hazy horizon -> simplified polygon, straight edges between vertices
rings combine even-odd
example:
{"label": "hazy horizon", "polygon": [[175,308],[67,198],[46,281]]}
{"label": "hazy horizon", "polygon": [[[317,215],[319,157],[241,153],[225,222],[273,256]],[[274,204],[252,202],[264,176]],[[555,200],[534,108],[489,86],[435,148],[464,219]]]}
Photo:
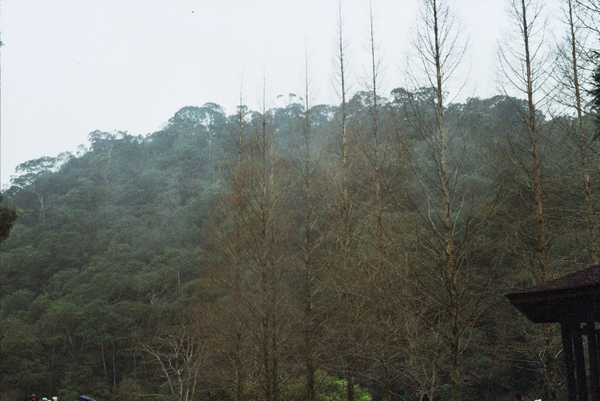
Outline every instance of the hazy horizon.
{"label": "hazy horizon", "polygon": [[[93,131],[126,131],[132,135],[145,135],[159,130],[176,111],[186,106],[201,106],[208,102],[218,103],[230,114],[239,102],[240,89],[243,85],[244,103],[256,110],[261,100],[263,77],[267,80],[268,100],[275,107],[278,95],[303,92],[305,53],[309,55],[311,80],[315,96],[314,103],[338,104],[333,84],[335,49],[337,37],[338,1],[210,1],[99,1],[81,2],[73,0],[41,1],[4,0],[1,5],[2,40],[1,165],[0,183],[5,186],[19,163],[43,156],[54,156],[65,151],[75,152],[79,145],[87,145],[87,135]],[[462,92],[463,99],[472,96],[488,97],[498,93],[494,67],[497,44],[507,23],[506,9],[509,0],[456,0],[456,11],[471,42],[464,74],[470,68],[468,85]],[[403,72],[411,25],[416,17],[418,0],[393,1],[373,0],[375,31],[383,67],[381,92],[387,96],[392,88],[406,85]],[[343,1],[344,35],[346,39],[351,93],[361,90],[362,77],[368,76],[369,1]]]}

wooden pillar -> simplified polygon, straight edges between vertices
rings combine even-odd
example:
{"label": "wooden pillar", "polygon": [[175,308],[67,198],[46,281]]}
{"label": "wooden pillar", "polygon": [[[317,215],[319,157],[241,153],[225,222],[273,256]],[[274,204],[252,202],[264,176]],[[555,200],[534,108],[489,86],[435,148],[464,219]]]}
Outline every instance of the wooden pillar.
{"label": "wooden pillar", "polygon": [[599,330],[596,329],[594,320],[586,323],[586,332],[588,340],[588,349],[590,373],[590,392],[592,401],[600,401],[600,376],[598,342],[598,338]]}
{"label": "wooden pillar", "polygon": [[586,374],[586,364],[584,351],[582,338],[583,334],[580,323],[576,323],[572,332],[572,336],[574,349],[576,381],[577,385],[577,393],[578,401],[587,401],[588,399],[587,381]]}
{"label": "wooden pillar", "polygon": [[575,367],[573,349],[573,323],[569,322],[562,322],[561,327],[563,348],[565,363],[565,367],[567,379],[568,399],[570,401],[578,401],[577,396],[575,373]]}
{"label": "wooden pillar", "polygon": [[598,264],[544,284],[507,295],[511,303],[531,320],[536,323],[561,323],[562,338],[568,393],[568,401],[600,401],[600,329],[599,325],[600,321],[600,264]]}

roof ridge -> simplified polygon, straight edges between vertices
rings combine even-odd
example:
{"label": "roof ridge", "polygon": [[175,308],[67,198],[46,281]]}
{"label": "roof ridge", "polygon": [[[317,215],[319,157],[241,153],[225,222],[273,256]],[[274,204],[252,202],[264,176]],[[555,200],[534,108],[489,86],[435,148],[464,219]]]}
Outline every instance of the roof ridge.
{"label": "roof ridge", "polygon": [[600,265],[595,265],[580,270],[562,277],[557,278],[546,282],[545,283],[518,291],[516,293],[531,293],[548,291],[572,289],[598,285],[600,285]]}

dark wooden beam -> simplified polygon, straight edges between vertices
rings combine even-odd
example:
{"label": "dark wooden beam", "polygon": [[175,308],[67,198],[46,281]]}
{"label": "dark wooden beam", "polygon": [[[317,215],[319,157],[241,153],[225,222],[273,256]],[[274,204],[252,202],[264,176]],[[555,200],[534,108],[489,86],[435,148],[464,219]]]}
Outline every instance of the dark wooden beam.
{"label": "dark wooden beam", "polygon": [[583,346],[581,324],[577,323],[574,327],[572,334],[574,348],[576,380],[577,384],[577,391],[578,401],[588,401],[588,395],[586,373],[586,367],[584,350]]}
{"label": "dark wooden beam", "polygon": [[592,401],[600,401],[600,373],[599,362],[598,339],[600,332],[600,330],[595,328],[595,322],[591,321],[586,323],[586,332],[588,339],[588,349],[590,372],[590,392]]}
{"label": "dark wooden beam", "polygon": [[569,322],[561,322],[562,339],[566,374],[567,378],[568,400],[571,401],[578,401],[577,396],[575,374],[574,364],[573,343],[573,323]]}

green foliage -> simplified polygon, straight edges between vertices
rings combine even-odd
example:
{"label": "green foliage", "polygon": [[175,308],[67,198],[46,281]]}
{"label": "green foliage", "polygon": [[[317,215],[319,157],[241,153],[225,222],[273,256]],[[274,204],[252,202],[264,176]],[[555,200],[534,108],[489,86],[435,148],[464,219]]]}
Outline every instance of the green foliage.
{"label": "green foliage", "polygon": [[[347,401],[347,381],[333,377],[322,370],[315,371],[316,393],[316,401]],[[287,401],[297,401],[306,399],[306,391],[304,377],[294,378],[294,379],[280,390],[280,399]],[[264,399],[259,383],[251,383],[246,390],[246,394],[253,399],[260,400]],[[372,401],[373,399],[367,390],[355,384],[355,401]]]}
{"label": "green foliage", "polygon": [[[218,139],[226,119],[219,106],[208,104],[191,115],[184,110],[175,117],[167,129],[173,137],[172,150],[157,149],[155,139],[160,133],[147,138],[133,137],[124,132],[110,133],[95,131],[89,135],[90,149],[79,156],[44,157],[21,164],[12,187],[3,194],[9,206],[0,205],[1,240],[6,239],[0,252],[0,281],[2,285],[2,376],[0,389],[18,388],[26,392],[80,392],[84,388],[108,398],[111,392],[130,393],[152,375],[144,373],[135,346],[141,330],[152,330],[165,314],[177,315],[192,302],[186,289],[198,276],[204,261],[198,243],[211,200],[215,195],[214,170],[206,170],[206,164],[218,160]],[[129,380],[116,390],[111,386]],[[17,207],[21,218],[15,223]]]}
{"label": "green foliage", "polygon": [[2,195],[0,193],[0,243],[9,237],[9,233],[14,223],[18,216],[16,209],[7,207],[2,205],[3,199]]}
{"label": "green foliage", "polygon": [[[348,385],[346,380],[338,379],[328,375],[323,370],[318,370],[315,375],[315,380],[317,384],[317,401],[343,401],[347,399],[347,393]],[[359,385],[355,385],[354,388],[356,401],[372,401],[372,398],[367,390],[363,389]]]}
{"label": "green foliage", "polygon": [[[102,399],[136,401],[173,393],[144,348],[157,342],[159,333],[175,332],[179,324],[193,324],[197,359],[187,359],[188,364],[200,363],[195,392],[206,399],[231,399],[234,314],[231,310],[235,249],[223,239],[236,233],[225,205],[231,200],[227,185],[235,179],[230,169],[237,161],[236,145],[231,138],[240,130],[235,116],[227,116],[218,105],[208,103],[201,107],[184,107],[161,130],[146,137],[134,137],[126,133],[93,131],[89,136],[89,149],[78,156],[45,157],[21,164],[12,187],[2,194],[8,206],[0,205],[1,359],[0,390],[56,394],[66,401],[85,391]],[[419,371],[410,372],[415,356],[441,363],[449,357],[422,324],[415,329],[401,312],[410,278],[402,276],[412,262],[438,260],[417,246],[436,242],[430,231],[414,223],[418,212],[431,209],[430,219],[437,222],[432,197],[406,168],[406,149],[426,152],[427,129],[417,130],[408,121],[416,115],[431,124],[433,120],[426,107],[433,94],[430,87],[411,92],[400,87],[392,92],[392,99],[379,98],[382,120],[380,130],[387,133],[381,170],[390,180],[385,184],[402,189],[383,211],[387,261],[394,266],[393,277],[379,288],[369,280],[377,280],[378,266],[373,260],[373,244],[378,241],[372,198],[370,111],[373,100],[369,92],[359,92],[348,101],[348,126],[353,135],[352,183],[357,189],[353,205],[358,211],[353,227],[361,241],[354,245],[362,270],[354,277],[363,320],[356,321],[359,361],[355,401],[378,400],[384,386],[376,381],[382,349],[391,353],[391,387],[417,398]],[[526,133],[518,125],[523,102],[506,96],[491,97],[448,106],[448,120],[453,122],[450,152],[462,173],[451,194],[457,200],[451,216],[461,224],[465,210],[498,199],[498,207],[483,211],[476,221],[477,241],[462,243],[458,234],[456,247],[463,247],[470,274],[459,276],[466,289],[461,300],[496,303],[495,311],[476,316],[465,332],[470,336],[464,352],[466,379],[473,392],[503,396],[513,392],[505,378],[522,386],[541,381],[531,362],[510,362],[525,358],[512,347],[532,346],[511,323],[516,318],[501,301],[507,285],[526,285],[528,279],[515,275],[514,263],[528,257],[514,237],[531,226],[524,200],[531,195],[525,187],[511,186],[501,177],[522,178],[515,167],[527,159],[516,154],[509,158],[499,150],[508,140],[515,149],[523,145]],[[346,292],[331,290],[338,272],[330,271],[337,249],[324,243],[339,235],[329,229],[335,216],[336,164],[339,106],[318,105],[311,110],[315,177],[323,177],[310,188],[322,196],[312,233],[320,245],[312,257],[318,272],[313,279],[319,285],[312,301],[318,318],[315,336],[320,358],[315,380],[318,401],[346,400],[347,381],[336,378],[344,368],[344,346],[337,331]],[[282,180],[290,196],[278,198],[277,208],[291,214],[272,220],[283,237],[281,247],[293,257],[281,262],[283,274],[275,278],[288,285],[281,298],[278,333],[286,333],[280,347],[280,399],[290,401],[307,399],[301,353],[303,345],[299,301],[303,283],[299,271],[301,207],[304,196],[294,174],[301,169],[302,105],[291,100],[286,107],[269,111],[278,158],[274,174],[290,174]],[[243,312],[240,327],[244,345],[261,338],[260,313],[255,307],[256,291],[249,291],[259,273],[248,268],[253,262],[247,245],[242,247],[241,279]],[[246,392],[257,400],[264,396],[259,375],[264,350],[250,346],[244,355]],[[387,293],[394,337],[384,346],[378,343],[383,336],[370,311],[377,301],[372,287]],[[240,208],[251,206],[254,214],[263,206],[245,192],[257,188],[250,161],[243,158],[240,176],[248,181],[241,191]],[[573,223],[568,229],[573,233],[553,242],[556,259],[567,259],[583,226]],[[571,209],[582,202],[580,192],[557,197],[553,210]],[[433,382],[442,398],[448,382],[440,367],[433,367]],[[248,119],[241,122],[244,133],[261,127],[260,115],[247,110]],[[441,307],[418,311],[435,323],[440,322]],[[175,372],[183,357],[164,351]],[[251,225],[256,216],[242,213],[239,224]],[[243,245],[252,240],[252,229],[238,238]],[[435,282],[436,278],[423,275],[419,280]],[[423,167],[429,173],[435,170],[434,163]],[[242,143],[245,152],[253,151],[247,142]],[[551,215],[558,227],[561,215]],[[573,164],[566,153],[561,161]],[[423,345],[413,343],[424,336]]]}
{"label": "green foliage", "polygon": [[43,360],[43,344],[38,331],[32,323],[26,322],[15,316],[10,316],[2,319],[2,324],[0,328],[0,338],[2,349],[2,358],[0,358],[0,370],[2,373],[2,383],[5,388],[32,388],[47,380],[48,376],[48,367],[46,361]]}

